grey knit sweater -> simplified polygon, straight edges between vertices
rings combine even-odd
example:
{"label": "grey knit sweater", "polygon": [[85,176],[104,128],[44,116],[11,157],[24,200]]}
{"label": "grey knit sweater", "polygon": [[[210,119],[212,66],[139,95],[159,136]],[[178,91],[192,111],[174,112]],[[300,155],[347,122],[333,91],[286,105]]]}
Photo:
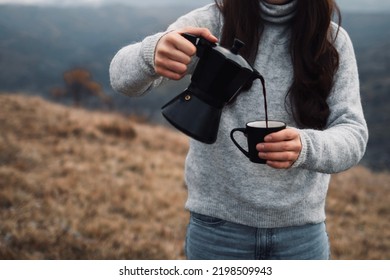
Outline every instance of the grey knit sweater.
{"label": "grey knit sweater", "polygon": [[[322,131],[307,129],[299,129],[303,148],[299,158],[290,170],[279,170],[249,162],[233,144],[228,136],[233,128],[242,127],[249,121],[264,119],[263,101],[261,83],[255,82],[251,90],[240,95],[234,104],[225,108],[223,112],[217,142],[211,146],[194,140],[190,140],[190,149],[186,159],[185,176],[188,187],[188,199],[185,208],[195,212],[250,226],[266,228],[294,226],[325,221],[325,202],[330,178],[330,174],[346,170],[358,163],[364,154],[368,138],[368,132],[361,105],[357,66],[353,48],[350,39],[345,30],[340,29],[335,45],[340,55],[340,65],[331,94],[328,100],[331,110],[327,128]],[[266,24],[261,40],[258,56],[253,66],[265,77],[269,98],[268,103],[270,119],[284,121],[291,127],[296,127],[295,121],[286,109],[285,98],[292,81],[292,66],[288,48],[289,44],[289,25],[295,9],[296,0],[284,5],[272,5],[261,2],[261,11]],[[164,82],[163,78],[157,76],[154,70],[154,48],[165,31],[146,38],[141,42],[126,46],[118,52],[112,61],[110,68],[111,83],[115,90],[131,96],[140,95]],[[223,20],[217,8],[213,3],[181,17],[167,29],[172,30],[186,26],[207,27],[215,36],[220,37]],[[335,31],[338,27],[332,23],[332,27]],[[243,138],[242,145],[246,146]]]}

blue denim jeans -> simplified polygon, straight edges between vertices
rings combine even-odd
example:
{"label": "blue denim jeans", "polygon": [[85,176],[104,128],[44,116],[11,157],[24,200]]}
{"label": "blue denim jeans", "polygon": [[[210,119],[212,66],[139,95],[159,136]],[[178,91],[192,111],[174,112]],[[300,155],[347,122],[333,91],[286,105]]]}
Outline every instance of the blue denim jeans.
{"label": "blue denim jeans", "polygon": [[188,224],[185,248],[187,259],[192,260],[311,260],[326,260],[330,258],[329,240],[327,235],[325,223],[303,225],[305,226],[267,229],[250,227],[195,213],[191,213],[190,223]]}

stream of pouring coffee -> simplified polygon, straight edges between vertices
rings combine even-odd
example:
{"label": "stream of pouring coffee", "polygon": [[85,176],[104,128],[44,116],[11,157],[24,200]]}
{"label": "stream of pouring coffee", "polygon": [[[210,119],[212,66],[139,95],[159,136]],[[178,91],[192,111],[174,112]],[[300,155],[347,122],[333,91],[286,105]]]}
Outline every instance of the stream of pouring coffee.
{"label": "stream of pouring coffee", "polygon": [[268,113],[267,98],[267,94],[265,85],[265,81],[263,77],[260,76],[260,80],[262,84],[264,100],[265,119],[266,123],[266,128],[268,128],[269,127],[268,122]]}

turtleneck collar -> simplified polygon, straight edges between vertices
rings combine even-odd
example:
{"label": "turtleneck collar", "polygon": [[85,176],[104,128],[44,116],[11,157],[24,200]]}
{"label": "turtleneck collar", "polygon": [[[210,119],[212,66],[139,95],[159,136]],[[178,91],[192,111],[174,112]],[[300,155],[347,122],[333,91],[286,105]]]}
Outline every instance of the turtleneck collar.
{"label": "turtleneck collar", "polygon": [[276,5],[267,3],[265,0],[260,0],[261,15],[264,20],[272,23],[276,23],[280,24],[285,23],[291,20],[294,16],[298,0],[294,0],[285,4],[281,5]]}

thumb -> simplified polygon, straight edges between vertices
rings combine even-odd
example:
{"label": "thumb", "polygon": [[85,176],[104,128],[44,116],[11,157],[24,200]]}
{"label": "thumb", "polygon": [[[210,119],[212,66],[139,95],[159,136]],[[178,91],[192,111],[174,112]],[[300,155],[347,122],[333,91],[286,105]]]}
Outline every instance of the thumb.
{"label": "thumb", "polygon": [[181,34],[188,33],[193,35],[202,37],[207,40],[213,43],[217,43],[219,41],[217,37],[216,37],[211,33],[209,29],[205,28],[189,27],[187,27],[177,31]]}

